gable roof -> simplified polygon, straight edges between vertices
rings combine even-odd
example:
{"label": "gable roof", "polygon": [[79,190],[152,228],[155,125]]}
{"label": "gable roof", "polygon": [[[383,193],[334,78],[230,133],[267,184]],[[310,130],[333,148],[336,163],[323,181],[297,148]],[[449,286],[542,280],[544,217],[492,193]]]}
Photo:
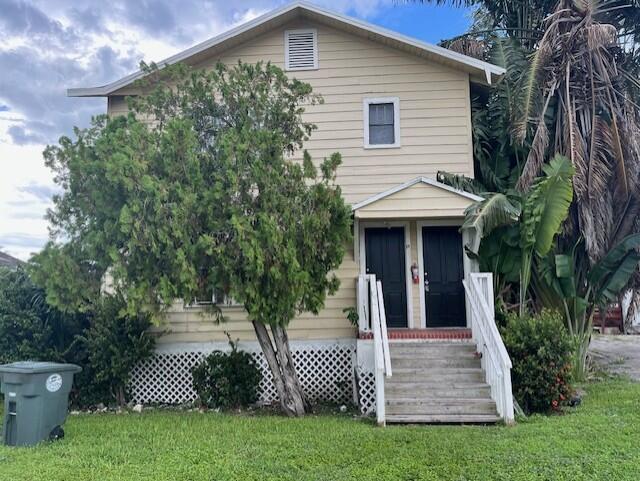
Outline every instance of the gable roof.
{"label": "gable roof", "polygon": [[12,269],[14,269],[23,264],[22,261],[10,255],[0,251],[0,267],[6,267]]}
{"label": "gable roof", "polygon": [[[157,66],[161,67],[185,61],[195,63],[200,59],[228,49],[275,28],[281,26],[294,19],[301,17],[316,21],[361,37],[367,38],[410,53],[469,73],[472,81],[485,84],[491,84],[506,72],[503,68],[477,59],[382,28],[355,18],[336,13],[308,3],[298,1],[272,11],[159,62]],[[84,88],[73,88],[66,90],[69,97],[84,97],[107,96],[124,87],[128,86],[145,75],[141,70],[104,86]]]}
{"label": "gable roof", "polygon": [[464,210],[475,201],[481,201],[482,197],[460,190],[426,177],[418,177],[414,179],[371,197],[352,206],[352,210],[356,218],[413,218],[446,217],[459,217],[464,215]]}
{"label": "gable roof", "polygon": [[445,184],[429,178],[422,176],[413,179],[407,182],[375,195],[352,206],[352,211],[355,211],[373,203],[383,199],[417,184],[421,183],[444,190],[473,201],[482,201],[483,198],[474,194],[459,190]]}

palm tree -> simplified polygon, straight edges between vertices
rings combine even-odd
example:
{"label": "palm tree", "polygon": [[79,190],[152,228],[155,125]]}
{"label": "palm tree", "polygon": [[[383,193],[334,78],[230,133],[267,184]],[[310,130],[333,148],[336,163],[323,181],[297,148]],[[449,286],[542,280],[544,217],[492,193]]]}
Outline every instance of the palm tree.
{"label": "palm tree", "polygon": [[[555,0],[511,1],[472,0],[468,1],[435,2],[475,7],[474,23],[468,33],[444,43],[448,47],[507,67],[507,77],[493,90],[476,98],[477,106],[473,109],[476,170],[479,179],[474,181],[476,190],[486,189],[507,195],[513,186],[524,196],[528,193],[551,158],[558,153],[569,159],[575,171],[573,180],[574,200],[551,254],[554,263],[541,256],[533,263],[533,286],[528,293],[533,306],[564,304],[563,292],[551,289],[549,283],[567,286],[567,278],[557,276],[555,259],[570,265],[579,291],[573,296],[591,304],[590,309],[566,309],[567,325],[575,327],[577,320],[582,319],[581,330],[590,332],[592,310],[603,300],[612,301],[610,296],[585,295],[584,289],[596,289],[597,280],[589,275],[604,263],[611,272],[618,272],[620,265],[605,262],[620,245],[626,246],[625,255],[618,260],[633,269],[617,276],[607,291],[629,287],[635,290],[633,306],[640,306],[640,274],[630,255],[636,247],[633,235],[640,232],[640,106],[640,0],[620,1]],[[514,263],[507,254],[512,229],[501,227],[505,237],[498,243],[489,238],[486,244],[493,247],[493,265],[507,271]],[[492,211],[497,223],[508,216],[509,211],[497,212],[507,204],[494,201]],[[440,174],[440,179],[463,187],[471,182]],[[503,122],[491,122],[492,129],[486,129],[488,116],[497,113]]]}
{"label": "palm tree", "polygon": [[[618,2],[589,2],[562,0],[545,22],[545,33],[531,59],[531,67],[524,79],[523,102],[517,132],[518,141],[525,142],[527,138],[532,138],[529,154],[517,184],[518,189],[526,191],[551,152],[560,152],[570,158],[576,170],[574,185],[576,201],[572,207],[563,237],[564,248],[579,243],[587,255],[577,257],[591,269],[628,236],[640,232],[640,114],[637,73],[638,45],[636,39],[638,24],[616,28],[615,24],[600,23],[598,19],[620,20],[613,13],[624,9]],[[636,269],[627,286],[634,289],[634,296],[640,297],[640,275]]]}

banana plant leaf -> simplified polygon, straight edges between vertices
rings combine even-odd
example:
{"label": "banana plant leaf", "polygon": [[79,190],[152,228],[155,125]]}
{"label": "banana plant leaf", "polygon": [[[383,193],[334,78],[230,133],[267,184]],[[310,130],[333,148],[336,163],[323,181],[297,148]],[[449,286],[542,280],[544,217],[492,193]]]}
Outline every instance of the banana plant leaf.
{"label": "banana plant leaf", "polygon": [[541,177],[535,182],[526,198],[523,210],[523,247],[532,246],[539,257],[545,257],[552,246],[555,235],[560,231],[562,224],[567,217],[569,208],[573,198],[572,178],[574,169],[569,159],[557,154],[549,163],[543,167],[545,176]]}
{"label": "banana plant leaf", "polygon": [[468,207],[465,212],[465,220],[462,229],[466,229],[473,228],[480,237],[486,237],[494,230],[500,227],[513,224],[518,222],[521,211],[520,205],[516,203],[506,195],[501,193],[492,193],[485,197],[484,200],[475,203]]}

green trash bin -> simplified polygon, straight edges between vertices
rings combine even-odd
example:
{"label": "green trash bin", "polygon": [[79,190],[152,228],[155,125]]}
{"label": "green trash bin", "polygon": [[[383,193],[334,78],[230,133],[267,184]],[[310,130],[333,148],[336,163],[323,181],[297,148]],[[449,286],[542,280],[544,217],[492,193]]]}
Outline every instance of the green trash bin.
{"label": "green trash bin", "polygon": [[12,446],[31,446],[45,440],[57,439],[64,436],[63,425],[68,415],[68,398],[72,385],[74,373],[81,372],[81,367],[71,364],[26,361],[0,365],[0,390],[4,395],[4,411],[3,432],[4,444]]}

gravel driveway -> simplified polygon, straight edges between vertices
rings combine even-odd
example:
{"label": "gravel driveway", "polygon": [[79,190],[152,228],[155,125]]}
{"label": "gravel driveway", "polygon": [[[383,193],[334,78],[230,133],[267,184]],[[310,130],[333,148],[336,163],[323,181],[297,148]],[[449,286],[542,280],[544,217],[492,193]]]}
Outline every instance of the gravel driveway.
{"label": "gravel driveway", "polygon": [[640,335],[594,335],[589,350],[596,362],[608,371],[618,374],[626,375],[635,380],[640,382]]}

